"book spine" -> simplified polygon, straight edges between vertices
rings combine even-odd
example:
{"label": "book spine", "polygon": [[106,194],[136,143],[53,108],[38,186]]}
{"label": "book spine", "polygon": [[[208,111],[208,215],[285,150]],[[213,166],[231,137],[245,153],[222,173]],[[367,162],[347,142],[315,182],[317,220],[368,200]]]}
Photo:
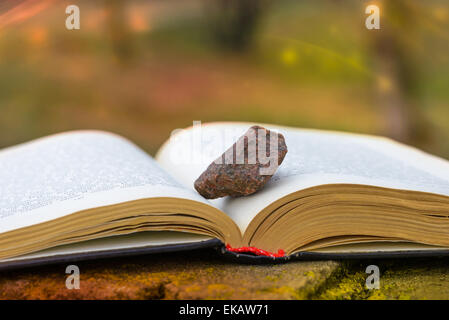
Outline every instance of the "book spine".
{"label": "book spine", "polygon": [[226,249],[231,252],[240,253],[251,253],[260,256],[264,256],[276,258],[283,257],[285,257],[285,252],[281,249],[279,249],[277,253],[270,252],[265,250],[254,247],[247,247],[233,248],[228,244],[227,243],[226,248]]}

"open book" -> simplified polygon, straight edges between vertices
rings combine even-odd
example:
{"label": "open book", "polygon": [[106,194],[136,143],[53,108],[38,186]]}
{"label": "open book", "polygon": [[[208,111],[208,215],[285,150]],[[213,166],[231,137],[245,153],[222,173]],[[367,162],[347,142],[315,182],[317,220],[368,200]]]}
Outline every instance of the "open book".
{"label": "open book", "polygon": [[193,183],[203,170],[252,125],[247,123],[212,123],[181,130],[175,134],[160,148],[155,160],[125,138],[109,133],[97,131],[76,131],[54,135],[0,151],[0,267],[7,267],[150,252],[189,249],[204,246],[221,246],[224,253],[237,252],[246,259],[256,254],[287,259],[292,257],[325,258],[426,254],[435,255],[449,253],[449,162],[384,138],[353,134],[263,125],[284,135],[289,151],[276,173],[261,191],[247,197],[206,200],[194,190]]}

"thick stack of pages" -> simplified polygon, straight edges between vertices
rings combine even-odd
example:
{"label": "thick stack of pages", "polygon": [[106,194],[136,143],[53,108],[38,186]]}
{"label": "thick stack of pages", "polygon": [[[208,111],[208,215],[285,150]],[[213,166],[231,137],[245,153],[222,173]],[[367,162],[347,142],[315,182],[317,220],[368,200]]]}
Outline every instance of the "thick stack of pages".
{"label": "thick stack of pages", "polygon": [[86,131],[62,133],[0,151],[0,266],[8,267],[151,252],[188,249],[225,244],[232,248],[253,247],[272,252],[284,251],[286,256],[320,257],[373,256],[387,256],[392,253],[411,255],[448,253],[449,244],[449,162],[384,138],[361,135],[263,125],[284,134],[289,151],[278,171],[262,191],[247,197],[205,200],[193,190],[193,183],[203,170],[253,124],[242,123],[213,123],[180,131],[163,145],[155,160],[124,138],[106,132]]}

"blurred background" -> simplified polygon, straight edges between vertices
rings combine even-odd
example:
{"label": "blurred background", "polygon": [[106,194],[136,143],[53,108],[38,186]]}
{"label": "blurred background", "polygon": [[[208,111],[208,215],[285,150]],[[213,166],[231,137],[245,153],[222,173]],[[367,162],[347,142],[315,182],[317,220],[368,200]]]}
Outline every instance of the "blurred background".
{"label": "blurred background", "polygon": [[[0,5],[0,147],[8,146],[53,133],[75,129],[102,129],[125,135],[153,155],[174,129],[192,125],[192,120],[265,122],[293,126],[386,135],[449,159],[449,4],[447,0],[321,1],[277,0],[72,0],[1,0]],[[365,9],[370,3],[380,6],[381,30],[366,30],[365,25]],[[68,31],[65,26],[66,7],[73,4],[80,7],[81,29]]]}

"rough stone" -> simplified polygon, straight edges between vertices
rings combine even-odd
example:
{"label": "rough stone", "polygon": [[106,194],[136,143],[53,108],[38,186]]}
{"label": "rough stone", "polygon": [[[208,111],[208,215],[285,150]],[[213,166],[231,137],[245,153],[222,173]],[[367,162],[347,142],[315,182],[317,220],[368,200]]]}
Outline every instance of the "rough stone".
{"label": "rough stone", "polygon": [[[337,273],[327,279],[325,287],[313,294],[313,299],[350,300],[393,300],[442,299],[449,300],[449,275],[447,271],[449,267],[449,258],[444,258],[428,258],[381,260],[362,260],[343,264]],[[365,272],[368,265],[375,265],[379,267],[380,274],[379,289],[369,289],[366,285],[366,280],[369,275]]]}
{"label": "rough stone", "polygon": [[[245,134],[238,139],[236,143],[223,153],[220,157],[213,161],[194,183],[195,189],[204,197],[208,199],[213,199],[228,196],[236,197],[249,195],[254,193],[261,189],[270,179],[282,162],[288,150],[283,135],[266,129],[259,126],[252,126]],[[265,143],[265,150],[259,142]],[[270,145],[277,142],[277,146],[273,147]]]}
{"label": "rough stone", "polygon": [[405,300],[410,299],[414,300],[419,299],[449,299],[449,275],[447,271],[449,267],[449,258],[423,258],[421,259],[383,260],[378,263],[380,274],[380,288],[377,290],[370,290],[370,295],[368,299],[398,299]]}
{"label": "rough stone", "polygon": [[[213,250],[206,249],[193,251],[150,255],[138,257],[119,258],[90,262],[77,262],[81,272],[80,290],[68,290],[65,286],[66,276],[65,271],[66,265],[60,265],[20,270],[0,273],[0,299],[338,299],[449,299],[449,258],[404,259],[386,260],[364,260],[348,262],[319,261],[290,262],[285,264],[267,265],[240,265],[226,260]],[[365,271],[367,266],[373,264],[378,265],[380,272],[380,289],[367,289],[365,282],[368,275]]]}
{"label": "rough stone", "polygon": [[340,264],[332,261],[312,262],[296,262],[272,265],[241,265],[224,259],[219,252],[209,249],[191,251],[150,255],[138,257],[117,258],[91,262],[76,262],[80,269],[80,290],[68,290],[65,286],[66,276],[65,271],[66,265],[60,265],[36,268],[0,273],[0,299],[306,299],[325,284],[326,280],[339,268]]}

